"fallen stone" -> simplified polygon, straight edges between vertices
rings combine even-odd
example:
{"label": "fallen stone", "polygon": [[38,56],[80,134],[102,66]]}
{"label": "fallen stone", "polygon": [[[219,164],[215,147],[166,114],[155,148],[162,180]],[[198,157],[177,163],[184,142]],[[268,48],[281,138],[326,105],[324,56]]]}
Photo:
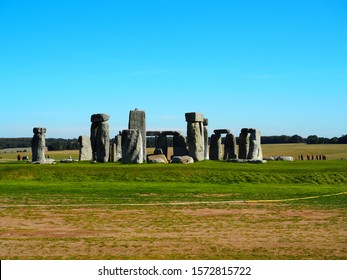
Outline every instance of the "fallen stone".
{"label": "fallen stone", "polygon": [[267,163],[267,161],[265,160],[260,160],[244,159],[230,159],[228,160],[227,161],[227,162],[234,163],[249,163],[260,164]]}
{"label": "fallen stone", "polygon": [[78,160],[74,160],[69,158],[70,159],[64,159],[60,160],[60,163],[69,163],[78,162]]}
{"label": "fallen stone", "polygon": [[274,160],[279,161],[294,161],[294,158],[290,156],[278,156],[274,158],[276,159]]}
{"label": "fallen stone", "polygon": [[161,154],[156,154],[158,155],[151,155],[147,156],[147,159],[148,163],[163,163],[167,164],[168,162],[168,161],[165,155]]}
{"label": "fallen stone", "polygon": [[33,161],[30,163],[35,164],[56,164],[56,161],[53,159],[45,159],[41,161]]}
{"label": "fallen stone", "polygon": [[171,161],[171,163],[175,163],[188,164],[194,163],[194,159],[192,157],[188,156],[174,156]]}

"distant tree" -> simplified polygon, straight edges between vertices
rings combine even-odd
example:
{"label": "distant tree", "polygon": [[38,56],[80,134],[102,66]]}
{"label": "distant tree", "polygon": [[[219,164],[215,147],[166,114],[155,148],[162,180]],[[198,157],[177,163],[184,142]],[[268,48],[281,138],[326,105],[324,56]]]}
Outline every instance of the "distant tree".
{"label": "distant tree", "polygon": [[338,143],[341,144],[347,144],[347,134],[346,135],[342,135],[339,139],[338,137]]}
{"label": "distant tree", "polygon": [[308,136],[306,141],[308,145],[309,144],[319,144],[319,139],[317,135],[312,135]]}
{"label": "distant tree", "polygon": [[340,138],[334,137],[330,139],[329,140],[329,144],[337,144],[339,139]]}
{"label": "distant tree", "polygon": [[294,135],[290,137],[288,141],[288,143],[304,143],[304,139],[300,136],[298,135]]}

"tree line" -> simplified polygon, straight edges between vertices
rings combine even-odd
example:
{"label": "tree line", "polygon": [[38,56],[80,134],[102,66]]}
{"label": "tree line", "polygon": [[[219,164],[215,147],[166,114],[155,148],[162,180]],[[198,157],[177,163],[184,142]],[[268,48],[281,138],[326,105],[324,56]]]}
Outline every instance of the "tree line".
{"label": "tree line", "polygon": [[[261,144],[283,144],[296,143],[319,144],[347,144],[347,134],[340,137],[336,137],[330,138],[320,137],[316,135],[311,135],[306,138],[304,138],[298,135],[288,136],[289,135],[273,136],[261,136]],[[46,145],[49,151],[64,150],[75,150],[79,149],[78,139],[74,138],[73,139],[53,138],[46,138]],[[0,138],[0,149],[15,148],[25,148],[31,146],[31,138]],[[147,137],[147,147],[155,147],[155,137]],[[168,146],[172,146],[172,137],[168,137]]]}
{"label": "tree line", "polygon": [[[75,150],[79,149],[79,146],[78,139],[74,139],[52,138],[46,138],[46,145],[49,151],[66,150]],[[31,147],[31,142],[32,138],[0,138],[0,149],[15,148],[24,148]]]}

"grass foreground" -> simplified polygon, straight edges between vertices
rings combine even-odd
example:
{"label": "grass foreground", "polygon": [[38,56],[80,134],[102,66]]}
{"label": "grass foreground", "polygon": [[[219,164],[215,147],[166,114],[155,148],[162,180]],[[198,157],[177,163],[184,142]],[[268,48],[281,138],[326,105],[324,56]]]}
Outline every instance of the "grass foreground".
{"label": "grass foreground", "polygon": [[16,161],[0,164],[0,259],[347,259],[346,207],[347,177],[347,160],[322,161],[270,162],[258,165],[207,161],[188,165],[125,165],[118,163],[94,164],[84,162],[50,165],[33,165]]}

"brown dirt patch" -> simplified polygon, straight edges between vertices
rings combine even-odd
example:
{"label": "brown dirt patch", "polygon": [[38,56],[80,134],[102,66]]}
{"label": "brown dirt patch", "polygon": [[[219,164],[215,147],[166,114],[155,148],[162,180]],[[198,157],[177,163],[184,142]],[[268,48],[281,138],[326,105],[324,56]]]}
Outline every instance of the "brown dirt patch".
{"label": "brown dirt patch", "polygon": [[0,255],[1,259],[154,259],[347,259],[347,249],[346,214],[344,210],[324,210],[305,208],[297,209],[287,205],[226,205],[204,206],[155,206],[139,208],[135,207],[63,208],[41,208],[3,209],[0,213]]}

